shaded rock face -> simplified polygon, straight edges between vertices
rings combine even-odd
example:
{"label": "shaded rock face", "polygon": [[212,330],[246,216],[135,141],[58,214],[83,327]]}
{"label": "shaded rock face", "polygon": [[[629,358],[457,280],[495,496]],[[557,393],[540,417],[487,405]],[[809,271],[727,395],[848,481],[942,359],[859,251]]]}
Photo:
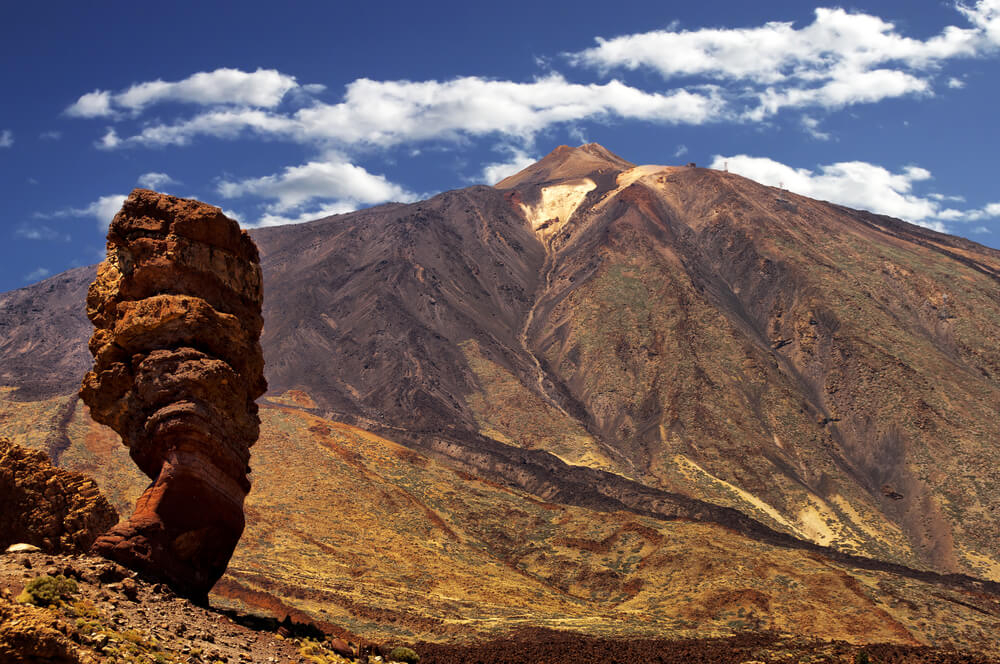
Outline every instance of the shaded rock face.
{"label": "shaded rock face", "polygon": [[138,501],[132,517],[98,539],[92,550],[149,576],[166,581],[180,593],[200,599],[222,575],[244,528],[243,501],[249,490],[249,448],[258,437],[259,423],[255,401],[266,389],[260,344],[262,290],[258,251],[250,237],[216,207],[137,188],[128,198],[109,229],[106,259],[100,266],[87,298],[87,314],[96,328],[89,344],[95,367],[85,375],[80,393],[95,420],[118,431],[138,467],[154,481]]}
{"label": "shaded rock face", "polygon": [[97,537],[118,521],[118,515],[100,491],[94,481],[80,474],[54,467],[45,453],[24,448],[0,437],[0,551],[15,543],[30,543],[50,553],[81,553],[87,551]]}

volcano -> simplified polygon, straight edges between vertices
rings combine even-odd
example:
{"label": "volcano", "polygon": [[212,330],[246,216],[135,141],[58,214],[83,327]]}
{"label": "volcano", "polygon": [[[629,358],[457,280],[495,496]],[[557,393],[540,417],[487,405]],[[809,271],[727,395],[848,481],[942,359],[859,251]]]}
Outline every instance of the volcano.
{"label": "volcano", "polygon": [[[247,509],[248,531],[217,593],[226,602],[290,606],[351,626],[438,638],[493,632],[509,622],[605,634],[726,634],[751,627],[907,643],[976,644],[1000,618],[998,451],[1000,430],[1000,253],[964,239],[756,183],[735,174],[690,166],[636,165],[595,144],[563,147],[494,186],[472,186],[411,204],[389,204],[303,224],[255,230],[265,287],[262,337],[268,386]],[[111,500],[126,505],[142,488],[107,431],[92,423],[74,394],[88,361],[83,300],[94,269],[80,268],[0,297],[0,413],[11,437],[97,479]]]}

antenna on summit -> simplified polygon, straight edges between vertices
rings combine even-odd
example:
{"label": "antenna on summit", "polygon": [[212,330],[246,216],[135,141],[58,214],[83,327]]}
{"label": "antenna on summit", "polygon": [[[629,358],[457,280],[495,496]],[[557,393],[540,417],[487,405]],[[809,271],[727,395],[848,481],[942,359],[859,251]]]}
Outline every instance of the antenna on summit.
{"label": "antenna on summit", "polygon": [[724,161],[724,167],[723,171],[728,173],[728,160]]}

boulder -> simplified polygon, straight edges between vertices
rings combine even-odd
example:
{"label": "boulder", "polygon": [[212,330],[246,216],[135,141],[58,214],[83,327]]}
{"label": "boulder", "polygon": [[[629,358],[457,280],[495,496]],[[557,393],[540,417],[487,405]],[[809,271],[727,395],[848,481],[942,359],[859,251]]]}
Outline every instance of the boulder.
{"label": "boulder", "polygon": [[87,551],[97,537],[118,521],[118,514],[102,494],[94,481],[78,473],[54,467],[45,453],[25,448],[0,437],[0,547],[8,552],[24,552],[40,549],[50,553],[81,553]]}

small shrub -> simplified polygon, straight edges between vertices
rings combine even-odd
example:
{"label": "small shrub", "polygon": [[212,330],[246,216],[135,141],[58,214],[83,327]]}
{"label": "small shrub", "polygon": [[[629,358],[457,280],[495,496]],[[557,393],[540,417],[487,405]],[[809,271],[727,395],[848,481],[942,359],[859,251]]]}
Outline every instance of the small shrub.
{"label": "small shrub", "polygon": [[53,576],[47,575],[42,575],[29,582],[22,593],[17,598],[20,602],[42,607],[61,604],[62,601],[68,599],[77,592],[78,587],[75,581],[62,575]]}
{"label": "small shrub", "polygon": [[397,662],[401,662],[405,664],[417,664],[420,659],[419,655],[409,647],[398,646],[393,648],[389,654],[389,660]]}
{"label": "small shrub", "polygon": [[66,610],[68,615],[88,619],[96,619],[100,617],[100,614],[96,606],[91,602],[87,600],[80,601],[74,601],[71,606]]}
{"label": "small shrub", "polygon": [[874,664],[870,659],[869,655],[864,651],[858,651],[854,659],[855,664]]}

